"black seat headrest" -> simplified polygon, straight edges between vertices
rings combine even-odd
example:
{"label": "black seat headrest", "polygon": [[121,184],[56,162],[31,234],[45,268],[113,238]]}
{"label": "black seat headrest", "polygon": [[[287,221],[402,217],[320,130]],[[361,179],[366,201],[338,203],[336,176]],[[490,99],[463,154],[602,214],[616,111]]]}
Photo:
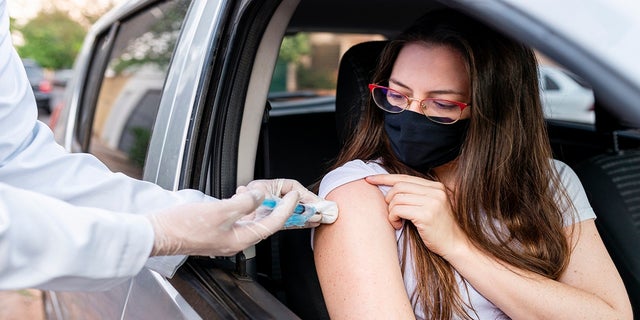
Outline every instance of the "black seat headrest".
{"label": "black seat headrest", "polygon": [[370,41],[357,44],[348,49],[342,57],[339,67],[336,94],[336,124],[338,137],[342,145],[357,123],[359,119],[366,102],[368,101],[369,93],[368,85],[371,81],[372,76],[377,65],[380,54],[388,41]]}

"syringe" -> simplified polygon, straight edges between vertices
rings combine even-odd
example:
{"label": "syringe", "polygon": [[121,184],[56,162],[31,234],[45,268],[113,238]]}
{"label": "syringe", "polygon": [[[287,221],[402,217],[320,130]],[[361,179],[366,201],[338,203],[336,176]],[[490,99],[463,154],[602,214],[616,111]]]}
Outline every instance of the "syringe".
{"label": "syringe", "polygon": [[[298,203],[294,209],[293,215],[289,217],[285,223],[285,227],[298,226],[304,226],[307,220],[317,212],[316,208],[312,206],[304,204]],[[262,203],[262,207],[272,211],[277,205],[280,199],[276,198],[266,198]]]}

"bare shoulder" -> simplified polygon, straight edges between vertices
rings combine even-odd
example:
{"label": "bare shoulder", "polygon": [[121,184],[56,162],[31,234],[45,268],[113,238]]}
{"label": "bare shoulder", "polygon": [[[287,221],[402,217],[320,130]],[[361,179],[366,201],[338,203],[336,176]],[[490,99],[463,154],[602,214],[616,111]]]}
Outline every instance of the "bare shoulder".
{"label": "bare shoulder", "polygon": [[[363,179],[359,179],[340,186],[328,193],[326,197],[327,200],[335,201],[338,205],[340,212],[353,213],[348,216],[354,219],[364,218],[373,219],[372,215],[381,215],[386,221],[387,209],[387,205],[385,201],[383,192],[376,186],[368,183]],[[367,216],[360,216],[362,214]]]}
{"label": "bare shoulder", "polygon": [[338,202],[339,217],[334,224],[321,226],[316,229],[314,241],[314,255],[316,268],[328,310],[332,317],[338,317],[358,315],[364,318],[369,318],[392,314],[400,318],[410,317],[413,313],[402,279],[397,250],[396,233],[388,220],[388,208],[382,191],[376,186],[369,184],[363,178],[339,186],[327,194],[326,199]]}
{"label": "bare shoulder", "polygon": [[[339,213],[339,217],[334,224],[317,227],[315,235],[315,246],[332,243],[341,246],[348,243],[350,248],[356,248],[366,251],[368,245],[376,246],[375,241],[389,241],[395,245],[395,232],[388,220],[388,208],[383,194],[378,187],[367,183],[363,178],[339,186],[327,194],[326,199],[337,202]],[[361,243],[363,238],[370,239],[365,243]],[[382,233],[387,236],[381,237]]]}

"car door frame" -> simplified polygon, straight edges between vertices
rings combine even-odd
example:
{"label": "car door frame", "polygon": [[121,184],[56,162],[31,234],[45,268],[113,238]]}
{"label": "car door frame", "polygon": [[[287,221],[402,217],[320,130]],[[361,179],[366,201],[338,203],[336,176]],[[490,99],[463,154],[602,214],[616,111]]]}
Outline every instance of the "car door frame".
{"label": "car door frame", "polygon": [[[229,197],[235,193],[236,186],[252,180],[260,125],[273,69],[288,20],[298,1],[216,1],[194,0],[175,52],[163,92],[173,92],[172,97],[162,97],[145,167],[144,178],[168,189],[195,188],[219,198]],[[204,318],[212,317],[293,319],[297,317],[277,299],[251,277],[254,248],[250,248],[232,259],[210,259],[206,257],[191,257],[168,282]],[[284,20],[272,15],[284,14]]]}

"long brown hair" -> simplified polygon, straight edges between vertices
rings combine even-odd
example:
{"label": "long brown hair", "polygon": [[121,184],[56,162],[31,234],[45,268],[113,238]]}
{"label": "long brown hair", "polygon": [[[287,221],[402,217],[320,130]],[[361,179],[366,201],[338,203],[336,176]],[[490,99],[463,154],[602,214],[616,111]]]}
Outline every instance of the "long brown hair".
{"label": "long brown hair", "polygon": [[[456,167],[456,189],[452,200],[456,220],[475,246],[509,265],[536,273],[557,280],[569,261],[570,249],[563,232],[563,204],[569,204],[554,166],[540,102],[536,59],[533,51],[465,15],[449,10],[440,10],[427,14],[389,43],[381,55],[373,82],[384,84],[389,79],[396,57],[405,44],[418,41],[433,45],[444,45],[459,51],[464,57],[471,82],[471,118],[467,134]],[[411,294],[412,300],[422,303],[426,317],[430,319],[449,319],[456,315],[466,318],[471,318],[465,309],[471,307],[461,297],[452,266],[445,260],[427,249],[413,224],[405,222],[403,271],[407,252],[413,253],[417,290]],[[372,160],[381,159],[384,166],[390,173],[402,173],[437,179],[433,172],[418,172],[401,163],[394,155],[383,127],[383,112],[369,100],[353,133],[337,158],[334,168],[354,159]]]}

